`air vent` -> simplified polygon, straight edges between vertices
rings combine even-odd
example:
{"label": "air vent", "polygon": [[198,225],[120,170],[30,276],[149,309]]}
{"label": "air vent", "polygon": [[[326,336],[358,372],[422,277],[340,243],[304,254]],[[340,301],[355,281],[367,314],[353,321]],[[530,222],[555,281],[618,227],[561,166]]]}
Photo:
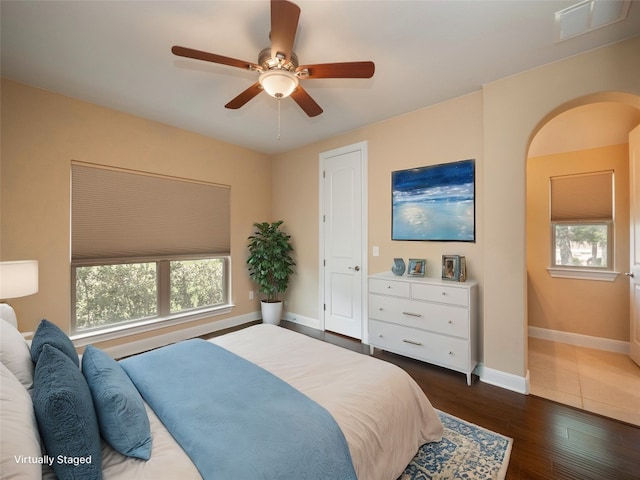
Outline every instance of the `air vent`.
{"label": "air vent", "polygon": [[631,4],[631,0],[584,0],[574,5],[555,13],[556,31],[556,41],[563,41],[625,19],[628,13]]}

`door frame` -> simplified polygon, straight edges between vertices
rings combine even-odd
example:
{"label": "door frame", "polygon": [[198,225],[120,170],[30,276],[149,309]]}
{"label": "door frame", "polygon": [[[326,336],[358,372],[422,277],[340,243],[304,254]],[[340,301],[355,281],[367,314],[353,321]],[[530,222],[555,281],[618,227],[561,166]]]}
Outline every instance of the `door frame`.
{"label": "door frame", "polygon": [[360,300],[362,315],[362,342],[368,345],[368,330],[367,326],[368,312],[368,189],[368,141],[363,141],[319,153],[319,211],[318,220],[319,224],[318,257],[319,285],[319,303],[318,308],[321,330],[325,332],[325,313],[324,309],[325,299],[325,274],[324,261],[325,239],[324,205],[325,183],[323,179],[326,158],[355,151],[361,151],[361,192],[362,222],[361,249],[362,253],[361,272],[361,296]]}
{"label": "door frame", "polygon": [[640,180],[637,178],[640,173],[640,124],[629,132],[629,171],[630,183],[629,198],[630,204],[629,215],[630,225],[629,238],[630,242],[629,263],[629,270],[626,274],[629,280],[629,335],[629,357],[640,367],[640,347],[638,327],[636,323],[637,319],[640,315],[640,306],[637,302],[637,291],[640,290],[640,253],[636,251],[636,247],[640,239],[637,238],[638,232],[638,227],[637,223],[640,216],[640,206],[637,201],[638,197],[638,189],[640,189]]}

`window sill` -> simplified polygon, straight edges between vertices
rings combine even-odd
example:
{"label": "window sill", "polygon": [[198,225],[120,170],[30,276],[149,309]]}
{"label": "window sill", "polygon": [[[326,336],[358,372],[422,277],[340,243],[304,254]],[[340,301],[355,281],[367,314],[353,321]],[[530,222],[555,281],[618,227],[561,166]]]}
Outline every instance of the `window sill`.
{"label": "window sill", "polygon": [[613,282],[619,274],[620,272],[583,269],[562,268],[556,267],[546,268],[552,278],[564,278],[586,280],[604,281]]}
{"label": "window sill", "polygon": [[234,305],[230,304],[205,310],[184,313],[163,318],[156,318],[131,324],[118,325],[101,329],[96,331],[77,333],[69,336],[76,347],[80,347],[95,343],[118,339],[134,335],[153,331],[194,321],[230,313]]}

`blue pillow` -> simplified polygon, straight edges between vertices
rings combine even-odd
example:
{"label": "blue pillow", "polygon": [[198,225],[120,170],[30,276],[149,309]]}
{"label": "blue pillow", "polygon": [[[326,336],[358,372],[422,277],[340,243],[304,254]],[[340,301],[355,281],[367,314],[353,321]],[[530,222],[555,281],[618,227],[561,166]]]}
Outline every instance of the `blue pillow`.
{"label": "blue pillow", "polygon": [[76,479],[87,479],[98,480],[102,479],[101,461],[101,444],[98,424],[89,388],[85,379],[78,367],[64,353],[45,343],[36,364],[34,376],[33,401],[36,417],[47,455],[54,460],[52,467],[59,480]]}
{"label": "blue pillow", "polygon": [[82,359],[82,371],[87,381],[93,400],[102,437],[118,452],[126,456],[149,460],[152,444],[149,420],[142,397],[127,374],[117,362],[102,351],[90,345],[86,347]]}
{"label": "blue pillow", "polygon": [[50,345],[61,351],[71,359],[78,368],[79,366],[79,357],[75,348],[69,337],[58,326],[47,320],[43,319],[40,323],[33,337],[31,345],[31,358],[36,365],[44,345]]}

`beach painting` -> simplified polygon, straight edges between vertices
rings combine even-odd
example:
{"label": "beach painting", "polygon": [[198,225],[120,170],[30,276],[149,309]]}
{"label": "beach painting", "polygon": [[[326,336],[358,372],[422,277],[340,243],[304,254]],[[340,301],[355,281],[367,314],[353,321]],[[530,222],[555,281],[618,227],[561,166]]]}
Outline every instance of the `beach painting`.
{"label": "beach painting", "polygon": [[475,242],[475,159],[460,161],[392,172],[392,240],[454,241],[467,242]]}

